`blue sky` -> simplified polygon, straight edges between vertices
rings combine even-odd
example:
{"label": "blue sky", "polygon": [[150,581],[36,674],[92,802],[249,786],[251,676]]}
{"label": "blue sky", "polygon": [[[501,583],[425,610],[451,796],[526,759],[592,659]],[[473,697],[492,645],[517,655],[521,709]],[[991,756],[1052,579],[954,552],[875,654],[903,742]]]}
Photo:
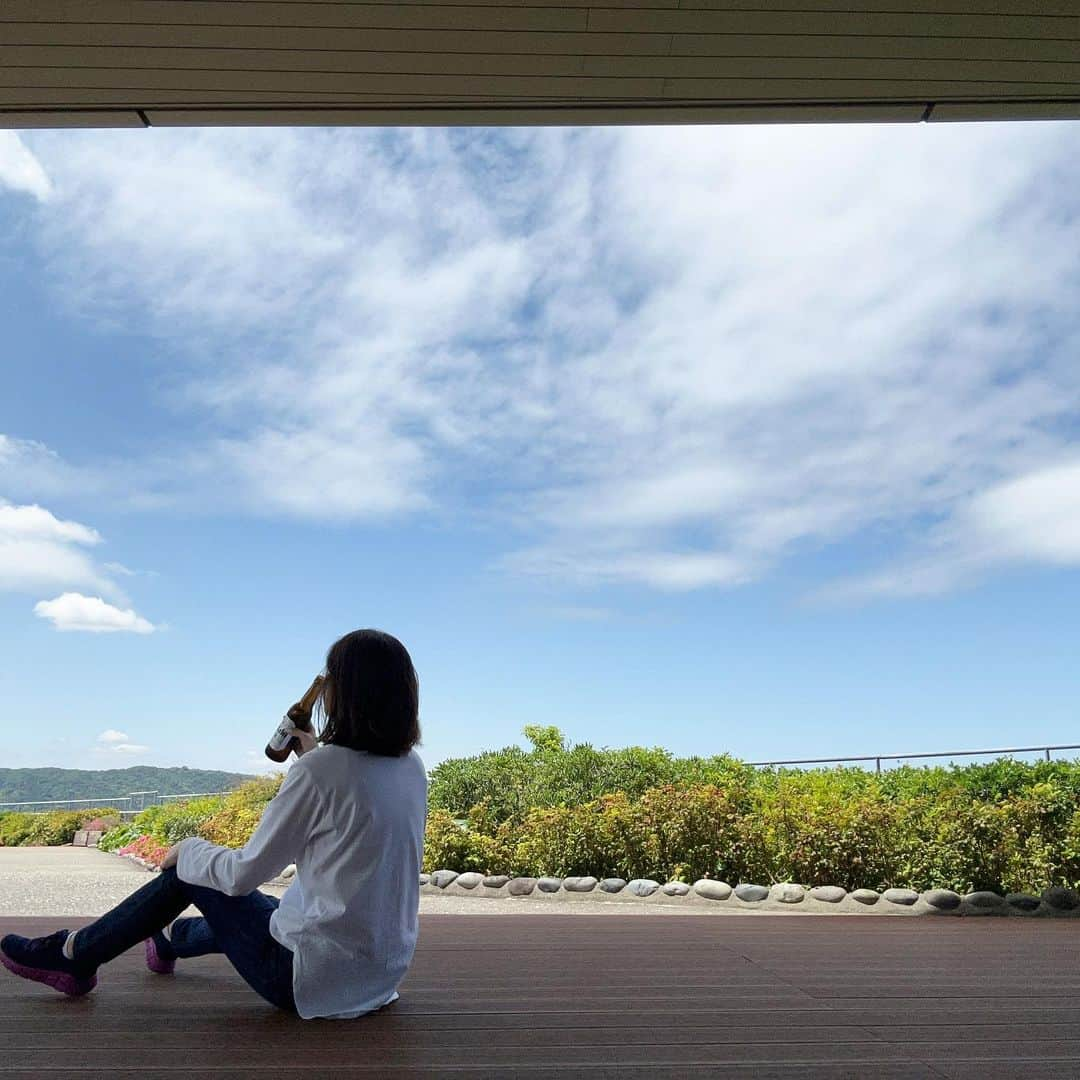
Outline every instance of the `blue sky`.
{"label": "blue sky", "polygon": [[403,638],[421,674],[426,761],[516,742],[525,723],[556,723],[576,740],[763,759],[1077,741],[1075,656],[1080,627],[1080,314],[1080,128],[1067,124],[702,129],[0,132],[0,691],[14,721],[0,764],[99,768],[146,762],[254,770],[278,715],[306,686],[333,638],[357,626],[379,626]]}

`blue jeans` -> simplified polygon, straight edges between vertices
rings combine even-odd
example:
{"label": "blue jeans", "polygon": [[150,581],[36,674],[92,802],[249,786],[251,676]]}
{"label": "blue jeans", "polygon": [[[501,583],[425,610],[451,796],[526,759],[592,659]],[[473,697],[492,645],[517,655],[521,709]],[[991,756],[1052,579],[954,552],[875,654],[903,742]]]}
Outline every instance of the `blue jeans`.
{"label": "blue jeans", "polygon": [[[269,920],[279,901],[258,891],[234,898],[210,888],[183,883],[174,869],[165,870],[88,927],[79,930],[75,943],[75,963],[90,970],[99,967],[172,923],[171,946],[178,958],[187,958],[222,952],[249,986],[272,1005],[295,1013],[292,983],[293,953],[270,936]],[[192,903],[203,914],[200,918],[177,918]]]}

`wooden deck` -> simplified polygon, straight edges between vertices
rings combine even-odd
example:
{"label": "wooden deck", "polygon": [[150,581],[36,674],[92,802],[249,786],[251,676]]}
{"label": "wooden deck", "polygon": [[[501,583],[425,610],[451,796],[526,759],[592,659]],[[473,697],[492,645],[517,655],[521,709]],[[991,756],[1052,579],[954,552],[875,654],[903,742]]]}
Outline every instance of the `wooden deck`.
{"label": "wooden deck", "polygon": [[[98,989],[86,999],[69,1000],[0,972],[0,1078],[258,1077],[264,1080],[334,1076],[408,1077],[657,1078],[684,1074],[804,1078],[1060,1078],[1080,1077],[1080,936],[1074,921],[981,918],[701,917],[476,915],[423,917],[421,944],[399,1003],[379,1015],[350,1022],[300,1022],[262,1004],[219,957],[187,962],[173,979],[151,975],[133,951],[103,971]],[[0,932],[42,933],[56,928],[58,920],[0,919]]]}

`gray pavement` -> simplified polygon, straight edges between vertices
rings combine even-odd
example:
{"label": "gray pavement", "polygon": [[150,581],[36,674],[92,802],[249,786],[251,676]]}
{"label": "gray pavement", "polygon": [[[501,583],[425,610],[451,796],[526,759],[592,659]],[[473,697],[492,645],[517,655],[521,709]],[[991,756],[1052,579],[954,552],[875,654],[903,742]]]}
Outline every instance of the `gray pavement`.
{"label": "gray pavement", "polygon": [[100,915],[130,894],[147,880],[147,872],[132,861],[92,849],[68,847],[2,847],[0,851],[0,915]]}

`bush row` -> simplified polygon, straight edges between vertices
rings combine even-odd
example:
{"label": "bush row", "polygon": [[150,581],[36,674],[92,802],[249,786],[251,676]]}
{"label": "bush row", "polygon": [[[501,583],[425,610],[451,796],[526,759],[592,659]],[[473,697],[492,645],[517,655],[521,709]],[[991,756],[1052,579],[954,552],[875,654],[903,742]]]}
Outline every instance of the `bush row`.
{"label": "bush row", "polygon": [[251,781],[225,796],[202,798],[153,806],[143,811],[129,823],[117,826],[103,836],[99,846],[105,850],[135,855],[157,866],[170,846],[190,836],[201,836],[215,843],[234,848],[243,846],[254,830],[266,805],[280,787],[282,776],[274,776]]}
{"label": "bush row", "polygon": [[901,799],[849,793],[830,785],[828,774],[787,775],[768,788],[668,785],[643,791],[637,798],[618,792],[575,806],[533,808],[514,821],[501,821],[483,804],[471,809],[464,823],[442,809],[429,813],[425,868],[560,877],[583,875],[687,881],[707,876],[733,883],[790,881],[805,885],[834,884],[849,889],[894,887],[1036,892],[1052,884],[1080,886],[1080,812],[1070,791],[1048,781],[1022,794],[996,800],[976,798],[959,789]]}
{"label": "bush row", "polygon": [[[605,795],[623,793],[635,799],[651,789],[672,785],[686,788],[711,785],[724,789],[776,791],[791,777],[807,775],[803,770],[751,767],[729,756],[678,758],[660,748],[599,749],[585,743],[569,746],[563,733],[554,727],[530,726],[523,730],[532,747],[527,751],[517,746],[442,762],[431,772],[429,798],[431,807],[460,818],[481,803],[497,822],[519,820],[535,808],[581,805]],[[865,769],[848,767],[812,771],[822,788],[837,796],[898,802],[921,797],[952,796],[959,792],[977,800],[998,801],[1028,795],[1038,786],[1048,783],[1068,794],[1080,806],[1080,762],[1059,761],[1027,763],[1005,758],[996,761],[945,767],[903,766],[878,774]]]}
{"label": "bush row", "polygon": [[91,824],[97,827],[111,827],[118,820],[115,810],[98,808],[81,811],[69,811],[61,810],[42,813],[0,812],[0,847],[27,846],[53,846],[71,843],[76,832]]}

